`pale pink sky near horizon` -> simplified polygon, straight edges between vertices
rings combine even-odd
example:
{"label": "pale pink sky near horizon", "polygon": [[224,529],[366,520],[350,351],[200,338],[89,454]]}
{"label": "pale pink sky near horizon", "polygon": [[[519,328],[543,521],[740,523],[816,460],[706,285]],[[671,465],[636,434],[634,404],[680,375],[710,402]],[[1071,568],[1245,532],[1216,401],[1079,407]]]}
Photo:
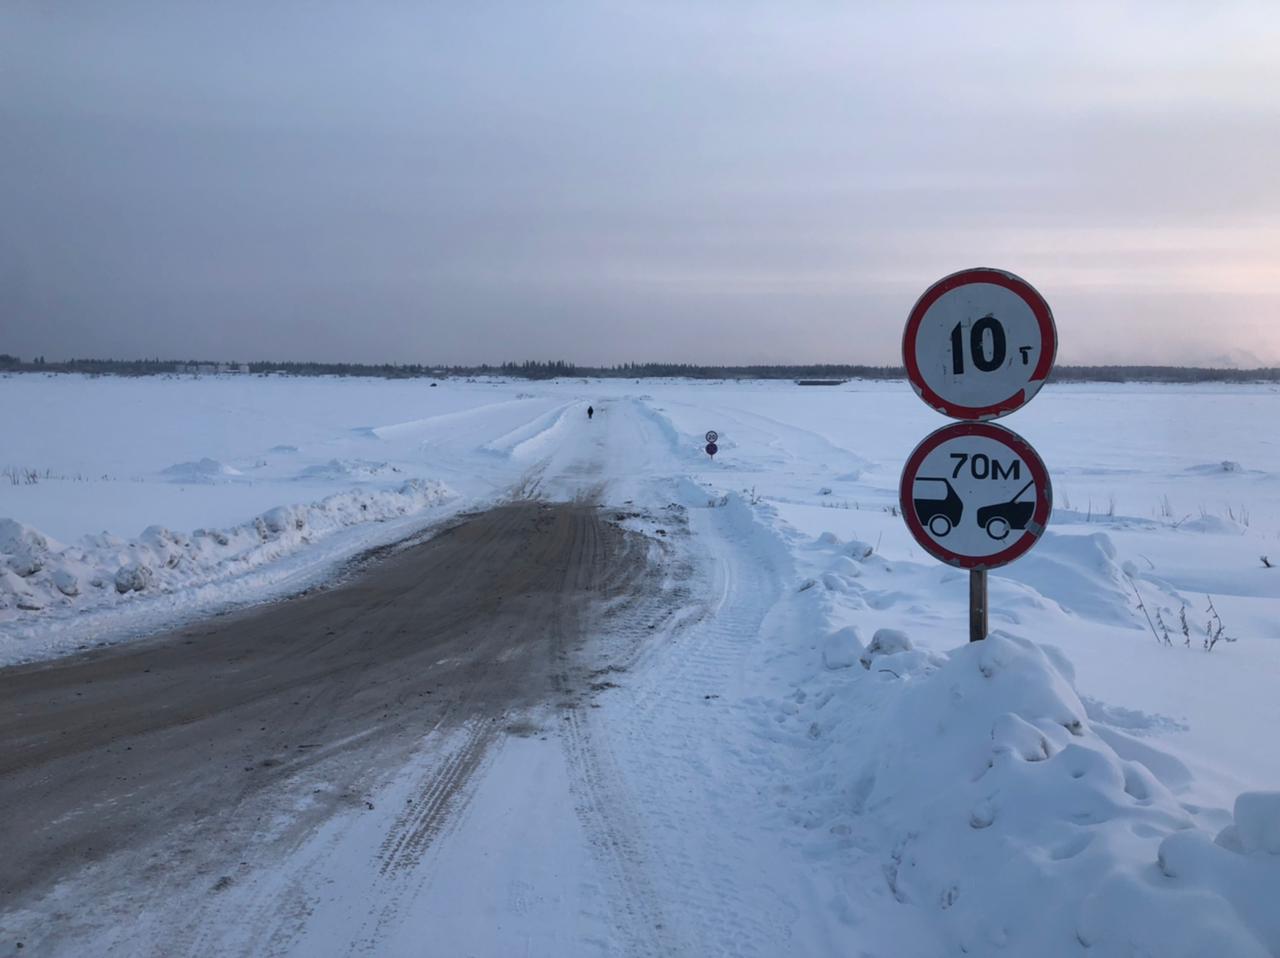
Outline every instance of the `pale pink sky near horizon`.
{"label": "pale pink sky near horizon", "polygon": [[940,276],[968,266],[998,266],[1020,274],[1043,292],[1058,318],[1061,362],[1280,365],[1280,3],[708,3],[220,4],[14,0],[0,9],[0,344],[0,352],[50,356],[150,356],[464,363],[559,357],[586,364],[634,361],[897,363],[902,323],[917,294]]}

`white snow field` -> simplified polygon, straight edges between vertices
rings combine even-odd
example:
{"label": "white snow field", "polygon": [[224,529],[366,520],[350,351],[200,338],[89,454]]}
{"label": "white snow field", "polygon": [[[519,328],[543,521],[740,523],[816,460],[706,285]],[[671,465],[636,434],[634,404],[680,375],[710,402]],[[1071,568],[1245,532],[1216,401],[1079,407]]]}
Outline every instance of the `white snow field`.
{"label": "white snow field", "polygon": [[[285,858],[248,859],[226,892],[173,888],[139,901],[125,877],[102,876],[99,899],[86,905],[69,882],[60,905],[95,929],[94,948],[119,954],[640,955],[1062,955],[1280,955],[1280,447],[1273,427],[1280,398],[1275,386],[1048,385],[1029,407],[1001,421],[1035,444],[1054,477],[1055,511],[1047,534],[1027,557],[990,575],[991,638],[967,644],[967,576],[924,555],[896,513],[898,471],[916,442],[944,423],[902,381],[810,389],[786,383],[407,381],[266,378],[132,379],[23,376],[0,377],[5,433],[0,469],[0,660],[12,663],[128,638],[188,617],[279,595],[331,574],[358,550],[411,535],[445,516],[517,494],[566,499],[590,491],[655,541],[674,606],[659,622],[623,624],[651,635],[625,663],[609,659],[635,644],[598,636],[611,680],[592,708],[549,717],[539,734],[502,739],[456,802],[449,825],[415,866],[387,875],[373,855],[397,810],[429,787],[424,764],[400,769],[363,807],[334,818]],[[466,752],[466,734],[425,740],[424,753]],[[1204,650],[1210,601],[1230,640]],[[83,913],[124,913],[106,934]],[[701,453],[706,429],[721,433],[715,461]]]}

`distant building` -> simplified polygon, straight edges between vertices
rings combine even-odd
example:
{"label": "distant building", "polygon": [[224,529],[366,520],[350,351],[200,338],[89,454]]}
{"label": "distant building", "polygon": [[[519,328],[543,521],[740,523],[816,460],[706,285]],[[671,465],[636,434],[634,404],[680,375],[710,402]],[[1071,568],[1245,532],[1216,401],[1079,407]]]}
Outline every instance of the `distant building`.
{"label": "distant building", "polygon": [[797,380],[796,384],[800,386],[837,386],[845,383],[849,380],[841,379],[807,379],[803,380]]}

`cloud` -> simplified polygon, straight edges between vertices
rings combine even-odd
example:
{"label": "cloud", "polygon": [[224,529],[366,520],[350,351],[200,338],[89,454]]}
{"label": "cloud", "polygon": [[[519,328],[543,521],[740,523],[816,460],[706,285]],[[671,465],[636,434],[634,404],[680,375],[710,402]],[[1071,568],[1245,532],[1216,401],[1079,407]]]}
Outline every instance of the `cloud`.
{"label": "cloud", "polygon": [[661,358],[715,361],[895,361],[902,320],[918,292],[939,276],[968,265],[1003,265],[1037,284],[1064,319],[1062,360],[1195,362],[1205,355],[1280,357],[1268,325],[1277,313],[1280,185],[1271,168],[1280,137],[1269,92],[1280,87],[1277,11],[1272,5],[1082,4],[1054,8],[1016,4],[533,4],[483,2],[461,6],[297,4],[8,4],[0,14],[1,205],[0,298],[6,352],[477,362],[556,354],[587,363]]}

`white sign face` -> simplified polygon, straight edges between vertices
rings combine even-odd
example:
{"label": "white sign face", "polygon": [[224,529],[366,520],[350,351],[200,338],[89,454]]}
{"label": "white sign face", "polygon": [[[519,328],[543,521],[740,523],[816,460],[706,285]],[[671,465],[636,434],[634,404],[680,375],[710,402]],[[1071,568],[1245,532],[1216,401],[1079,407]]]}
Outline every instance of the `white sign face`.
{"label": "white sign face", "polygon": [[909,457],[900,483],[900,503],[905,521],[916,539],[929,553],[949,564],[971,569],[984,569],[1004,565],[1026,552],[1042,534],[1050,512],[1052,496],[1048,473],[1038,455],[1023,439],[1007,429],[984,423],[960,423],[942,428],[925,439]]}
{"label": "white sign face", "polygon": [[1014,411],[1034,396],[1051,371],[1056,352],[1056,330],[1048,305],[1029,284],[1010,273],[991,269],[971,269],[947,277],[930,287],[914,307],[908,319],[903,342],[904,364],[913,387],[930,406],[954,418],[969,420],[993,419]]}

